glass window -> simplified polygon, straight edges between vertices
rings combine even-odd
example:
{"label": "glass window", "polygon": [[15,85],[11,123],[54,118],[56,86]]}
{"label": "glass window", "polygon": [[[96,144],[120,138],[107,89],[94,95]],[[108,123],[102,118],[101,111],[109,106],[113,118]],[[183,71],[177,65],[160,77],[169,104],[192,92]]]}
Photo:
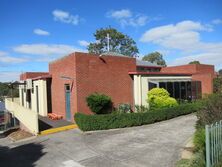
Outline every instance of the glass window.
{"label": "glass window", "polygon": [[191,101],[192,99],[191,85],[191,82],[187,82],[187,100]]}
{"label": "glass window", "polygon": [[160,82],[159,84],[159,88],[163,88],[166,89],[166,82]]}
{"label": "glass window", "polygon": [[186,82],[181,82],[181,99],[186,99],[187,95],[186,97]]}
{"label": "glass window", "polygon": [[174,98],[179,99],[180,99],[180,82],[175,82],[174,85]]}
{"label": "glass window", "polygon": [[174,91],[173,88],[174,90],[173,86],[173,82],[167,82],[167,90],[170,94],[171,97],[174,97]]}
{"label": "glass window", "polygon": [[148,86],[149,90],[150,90],[157,87],[157,84],[156,83],[148,82]]}

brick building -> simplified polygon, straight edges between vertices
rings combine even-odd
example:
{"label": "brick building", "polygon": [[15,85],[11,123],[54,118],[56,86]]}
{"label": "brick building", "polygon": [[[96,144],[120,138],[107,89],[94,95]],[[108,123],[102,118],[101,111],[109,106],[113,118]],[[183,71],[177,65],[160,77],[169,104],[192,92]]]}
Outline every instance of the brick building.
{"label": "brick building", "polygon": [[190,100],[200,98],[202,94],[211,94],[213,89],[214,66],[210,65],[186,65],[170,67],[162,67],[155,64],[138,60],[134,58],[110,53],[100,55],[76,52],[49,63],[49,72],[45,73],[25,73],[20,76],[21,82],[24,84],[20,86],[20,105],[31,110],[41,116],[46,117],[50,113],[54,113],[62,116],[65,120],[73,122],[73,117],[76,112],[81,112],[87,114],[92,114],[86,103],[86,97],[91,94],[96,92],[105,94],[111,97],[114,105],[117,108],[119,104],[126,103],[131,104],[133,110],[135,105],[148,105],[146,101],[147,97],[147,92],[154,87],[159,87],[167,89],[172,97],[179,99]]}

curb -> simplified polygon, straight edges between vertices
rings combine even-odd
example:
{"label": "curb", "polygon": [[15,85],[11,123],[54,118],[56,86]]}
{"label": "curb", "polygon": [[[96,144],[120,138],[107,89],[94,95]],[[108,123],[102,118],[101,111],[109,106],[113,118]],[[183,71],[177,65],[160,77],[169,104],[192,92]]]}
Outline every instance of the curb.
{"label": "curb", "polygon": [[73,125],[69,125],[56,128],[52,128],[47,130],[41,131],[38,136],[46,135],[55,133],[68,130],[77,128],[79,127],[75,124],[71,124]]}

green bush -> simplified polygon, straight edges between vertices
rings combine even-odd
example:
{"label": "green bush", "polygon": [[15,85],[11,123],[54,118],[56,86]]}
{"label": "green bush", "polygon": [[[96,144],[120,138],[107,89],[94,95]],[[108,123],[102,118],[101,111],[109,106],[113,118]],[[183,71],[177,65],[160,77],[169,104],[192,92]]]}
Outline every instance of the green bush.
{"label": "green bush", "polygon": [[112,102],[110,97],[103,94],[94,93],[90,95],[86,98],[87,104],[91,110],[93,112],[97,114],[106,114],[110,112],[111,112],[112,106]]}
{"label": "green bush", "polygon": [[101,130],[107,129],[122,128],[127,127],[138,126],[148,124],[173,118],[178,116],[192,113],[197,111],[197,107],[194,103],[191,103],[187,104],[181,104],[181,105],[169,108],[165,108],[157,110],[158,109],[155,110],[143,113],[122,113],[118,114],[114,113],[101,115],[87,115],[79,113],[76,113],[74,117],[77,124],[80,129],[84,131]]}
{"label": "green bush", "polygon": [[207,96],[200,101],[201,107],[199,111],[197,113],[198,120],[197,123],[197,128],[202,127],[203,127],[207,124],[211,124],[216,122],[222,120],[222,93],[217,93],[219,94],[212,94]]}
{"label": "green bush", "polygon": [[206,164],[205,159],[205,155],[204,157],[205,153],[202,149],[201,151],[196,152],[190,162],[190,166],[188,167],[204,167],[206,166],[205,162]]}
{"label": "green bush", "polygon": [[213,81],[213,92],[216,93],[222,93],[222,77],[220,76],[221,77],[214,78]]}
{"label": "green bush", "polygon": [[118,108],[118,112],[121,113],[130,113],[131,111],[131,105],[126,103],[122,103],[124,104],[119,104]]}
{"label": "green bush", "polygon": [[162,88],[155,88],[151,89],[148,93],[148,102],[150,106],[151,110],[153,108],[161,108],[177,106],[178,104],[178,103],[175,98],[170,97],[170,95],[168,91]]}
{"label": "green bush", "polygon": [[205,167],[205,161],[204,152],[202,151],[198,151],[197,153],[196,151],[191,159],[181,159],[181,160],[177,162],[176,167]]}
{"label": "green bush", "polygon": [[150,111],[149,110],[149,108],[145,106],[141,105],[135,105],[135,112],[139,113],[143,112],[142,113]]}
{"label": "green bush", "polygon": [[193,142],[194,140],[195,149],[196,151],[200,151],[201,150],[205,152],[205,130],[204,128],[200,128],[198,129],[197,129],[194,135],[194,139]]}

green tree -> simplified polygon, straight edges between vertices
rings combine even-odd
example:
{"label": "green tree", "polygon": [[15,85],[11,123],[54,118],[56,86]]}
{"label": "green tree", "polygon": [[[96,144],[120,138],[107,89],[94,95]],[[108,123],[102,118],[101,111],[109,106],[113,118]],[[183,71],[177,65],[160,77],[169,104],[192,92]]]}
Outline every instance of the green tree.
{"label": "green tree", "polygon": [[190,64],[200,64],[200,62],[195,60],[196,61],[192,61],[188,63]]}
{"label": "green tree", "polygon": [[221,93],[222,91],[222,77],[217,77],[213,79],[213,92],[216,93]]}
{"label": "green tree", "polygon": [[10,97],[12,95],[13,97],[17,97],[19,96],[19,92],[16,86],[11,87],[10,88],[9,83],[4,83],[0,82],[0,101],[3,101],[4,99],[4,97]]}
{"label": "green tree", "polygon": [[221,77],[222,75],[222,70],[221,68],[218,72]]}
{"label": "green tree", "polygon": [[166,66],[166,63],[164,59],[163,60],[163,55],[161,53],[157,52],[154,52],[150,53],[146,55],[141,59],[144,61],[148,61],[152,63],[156,63],[157,65]]}
{"label": "green tree", "polygon": [[109,27],[107,28],[102,28],[97,30],[94,34],[96,41],[97,42],[91,43],[90,43],[87,49],[88,49],[89,53],[93,53],[100,54],[108,51],[107,44],[108,40],[107,39],[107,35],[108,33],[110,37],[109,42],[110,52],[114,52],[122,54],[128,56],[132,57],[136,55],[138,53],[138,49],[136,45],[136,42],[131,38],[129,36],[117,31],[116,29]]}

